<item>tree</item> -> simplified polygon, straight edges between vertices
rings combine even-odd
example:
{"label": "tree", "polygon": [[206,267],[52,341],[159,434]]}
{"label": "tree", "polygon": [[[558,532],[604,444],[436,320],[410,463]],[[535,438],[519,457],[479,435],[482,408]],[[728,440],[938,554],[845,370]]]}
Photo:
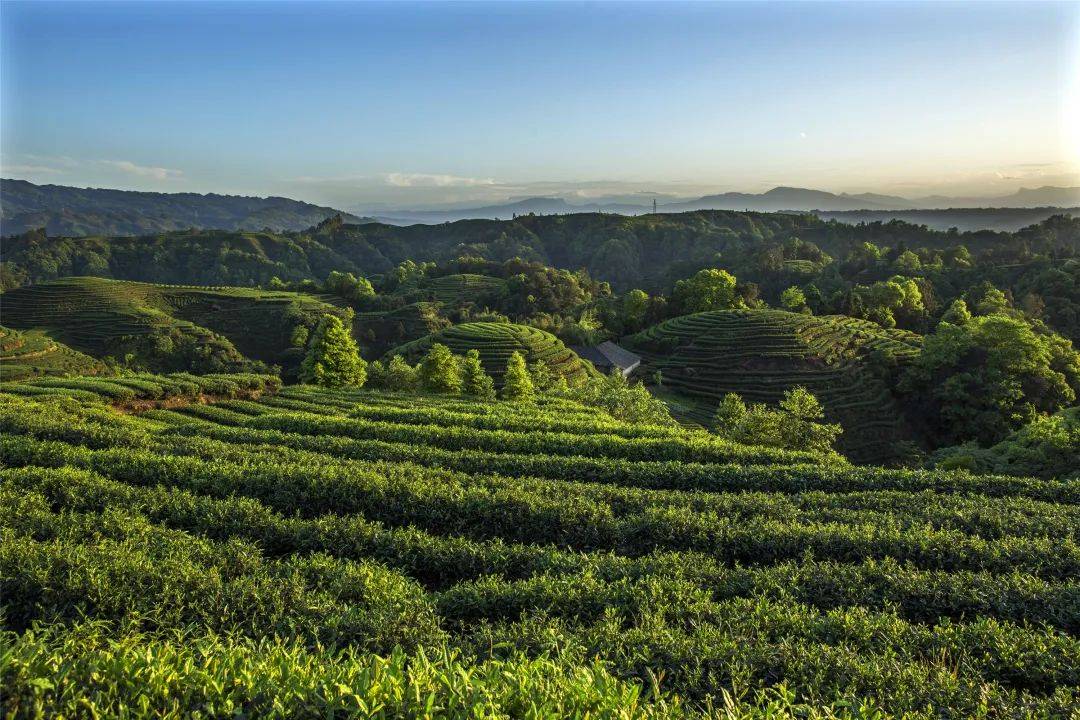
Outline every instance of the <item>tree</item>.
{"label": "tree", "polygon": [[973,317],[963,324],[940,323],[934,333],[925,337],[921,353],[901,379],[900,390],[912,393],[922,406],[922,416],[929,418],[933,435],[943,444],[958,444],[970,440],[991,444],[1002,440],[1008,433],[1033,420],[1039,414],[1053,412],[1075,402],[1080,384],[1080,357],[1068,340],[1042,329],[1038,330],[1023,319],[1002,314]]}
{"label": "tree", "polygon": [[719,435],[733,441],[745,444],[770,446],[788,449],[826,453],[833,452],[835,441],[842,431],[840,425],[824,423],[824,412],[817,398],[799,385],[786,391],[778,409],[774,410],[760,403],[747,407],[739,395],[732,393],[725,395],[717,409],[714,421],[714,431]]}
{"label": "tree", "polygon": [[894,262],[894,267],[898,272],[910,275],[920,272],[922,268],[922,264],[918,256],[910,250],[906,250],[898,256]]}
{"label": "tree", "polygon": [[554,374],[548,364],[539,359],[528,366],[529,373],[534,389],[541,392],[548,390],[554,382]]}
{"label": "tree", "polygon": [[383,384],[387,390],[404,391],[414,390],[418,384],[418,372],[416,368],[408,364],[402,356],[396,355],[391,358],[386,367]]}
{"label": "tree", "polygon": [[742,304],[736,300],[736,278],[725,270],[717,269],[703,269],[690,278],[678,281],[675,285],[673,299],[681,312],[689,313],[732,308]]}
{"label": "tree", "polygon": [[835,440],[843,430],[839,424],[829,424],[821,422],[825,418],[824,410],[817,398],[800,385],[786,391],[780,407],[783,412],[780,424],[780,432],[785,447],[822,452],[832,451]]}
{"label": "tree", "polygon": [[649,306],[650,299],[647,293],[639,289],[630,290],[623,298],[622,305],[622,321],[624,328],[628,331],[635,331],[644,325]]}
{"label": "tree", "polygon": [[654,397],[642,383],[631,383],[617,368],[613,368],[610,374],[602,378],[594,378],[577,387],[570,389],[567,394],[569,398],[586,405],[601,408],[617,420],[638,424],[661,425],[670,425],[674,423],[665,404]]}
{"label": "tree", "polygon": [[966,303],[963,299],[955,299],[942,316],[941,321],[956,325],[964,325],[972,320],[972,315]]}
{"label": "tree", "polygon": [[722,399],[717,408],[714,418],[714,427],[721,428],[733,428],[747,415],[747,408],[741,397],[735,393],[727,393]]}
{"label": "tree", "polygon": [[525,402],[532,402],[535,394],[532,380],[529,374],[524,357],[517,350],[510,355],[504,377],[504,384],[502,390],[503,399]]}
{"label": "tree", "polygon": [[336,315],[323,315],[309,343],[307,355],[301,365],[300,374],[301,382],[329,387],[362,386],[366,380],[366,362],[360,357],[358,348],[348,329]]}
{"label": "tree", "polygon": [[309,329],[304,325],[296,325],[290,335],[290,346],[294,348],[302,348],[306,347],[310,334]]}
{"label": "tree", "polygon": [[975,308],[977,315],[1006,314],[1011,310],[1011,305],[1005,293],[998,289],[990,286],[976,303]]}
{"label": "tree", "polygon": [[463,380],[462,390],[464,394],[485,399],[495,399],[494,380],[485,372],[477,349],[469,349],[461,363],[462,380]]}
{"label": "tree", "polygon": [[419,371],[419,377],[420,383],[425,390],[439,393],[458,394],[461,390],[462,382],[457,360],[452,354],[448,347],[439,343],[434,343],[421,361]]}
{"label": "tree", "polygon": [[791,311],[796,312],[806,306],[806,298],[802,290],[796,286],[791,286],[782,292],[780,300],[783,307]]}
{"label": "tree", "polygon": [[344,273],[336,271],[330,271],[325,286],[327,291],[347,300],[361,300],[375,295],[374,288],[366,278],[358,278],[351,273]]}

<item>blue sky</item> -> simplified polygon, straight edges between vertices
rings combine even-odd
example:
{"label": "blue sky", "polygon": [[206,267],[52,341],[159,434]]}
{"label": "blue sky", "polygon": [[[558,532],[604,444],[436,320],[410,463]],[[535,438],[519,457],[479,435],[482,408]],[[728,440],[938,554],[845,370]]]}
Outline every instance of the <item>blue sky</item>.
{"label": "blue sky", "polygon": [[486,201],[533,194],[603,195],[648,192],[685,195],[736,189],[754,191],[785,183],[839,191],[1005,193],[1022,185],[1079,184],[1080,3],[1033,4],[619,3],[5,3],[0,4],[0,157],[4,176],[47,182],[159,190],[281,194],[352,208]]}

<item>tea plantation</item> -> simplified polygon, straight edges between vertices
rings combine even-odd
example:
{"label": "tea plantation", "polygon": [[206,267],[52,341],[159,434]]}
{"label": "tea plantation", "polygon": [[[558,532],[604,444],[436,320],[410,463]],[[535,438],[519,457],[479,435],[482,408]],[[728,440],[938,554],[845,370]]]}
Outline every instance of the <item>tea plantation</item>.
{"label": "tea plantation", "polygon": [[[660,370],[664,389],[696,400],[696,409],[688,413],[692,419],[708,425],[718,400],[731,391],[750,401],[778,404],[787,388],[803,385],[821,400],[828,419],[844,427],[840,445],[843,452],[857,462],[884,462],[893,458],[898,446],[909,439],[902,415],[883,377],[917,355],[921,338],[913,333],[885,329],[869,321],[843,316],[816,317],[777,310],[735,310],[707,312],[673,318],[623,341],[645,357],[647,372]],[[876,373],[871,360],[884,364]]]}
{"label": "tea plantation", "polygon": [[[292,347],[291,336],[297,325],[312,328],[322,314],[345,312],[310,295],[239,288],[159,285],[80,276],[36,284],[2,294],[3,324],[19,330],[46,330],[75,350],[96,357],[112,356],[121,361],[127,353],[133,353],[142,364],[156,370],[183,369],[196,365],[202,372],[244,370],[253,361],[283,366],[288,374],[300,360],[303,352]],[[208,357],[185,357],[180,348],[189,346],[191,355]]]}
{"label": "tea plantation", "polygon": [[409,362],[415,362],[435,343],[446,344],[454,354],[463,355],[471,349],[477,350],[486,371],[494,377],[497,384],[501,383],[508,359],[513,352],[520,352],[529,364],[540,362],[546,364],[553,373],[565,377],[570,384],[589,376],[595,376],[597,372],[590,363],[584,361],[552,334],[534,327],[519,324],[486,322],[473,322],[456,325],[395,348],[388,354],[404,356]]}
{"label": "tea plantation", "polygon": [[45,375],[86,374],[94,374],[105,369],[102,363],[87,355],[78,352],[54,340],[41,330],[32,330],[24,332],[0,326],[0,380],[17,380]]}
{"label": "tea plantation", "polygon": [[636,717],[965,718],[1076,717],[1080,703],[1080,482],[858,467],[834,456],[731,444],[701,431],[625,424],[571,401],[544,397],[532,404],[285,386],[269,376],[137,376],[0,384],[0,693],[6,717],[400,717],[627,718]]}

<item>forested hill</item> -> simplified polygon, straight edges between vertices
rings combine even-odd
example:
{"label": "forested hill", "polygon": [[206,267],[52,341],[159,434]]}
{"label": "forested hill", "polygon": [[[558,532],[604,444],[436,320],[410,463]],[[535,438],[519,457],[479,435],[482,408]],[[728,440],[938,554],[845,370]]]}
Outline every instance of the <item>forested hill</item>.
{"label": "forested hill", "polygon": [[333,218],[302,232],[175,231],[137,238],[104,236],[73,239],[33,232],[7,239],[0,250],[4,288],[77,274],[166,283],[224,285],[263,285],[275,276],[285,281],[323,279],[333,270],[369,276],[387,271],[405,260],[446,262],[467,255],[498,261],[518,257],[556,267],[587,270],[594,278],[610,282],[617,289],[663,290],[704,266],[725,267],[769,290],[769,285],[788,287],[847,260],[868,242],[899,255],[906,249],[925,249],[931,255],[964,247],[989,266],[1006,267],[1043,257],[1047,262],[1080,254],[1080,219],[1058,216],[1015,233],[938,231],[900,221],[855,225],[823,220],[815,215],[721,211],[696,211],[631,217],[600,213],[550,216],[522,216],[510,221],[472,220],[443,224],[401,227],[376,223],[354,224]]}
{"label": "forested hill", "polygon": [[[5,236],[43,227],[51,235],[75,236],[98,235],[142,235],[193,228],[235,230],[303,230],[339,213],[334,209],[280,197],[267,198],[191,193],[164,193],[69,187],[54,185],[36,185],[22,180],[0,179],[0,218]],[[353,216],[346,216],[351,221],[361,221]]]}

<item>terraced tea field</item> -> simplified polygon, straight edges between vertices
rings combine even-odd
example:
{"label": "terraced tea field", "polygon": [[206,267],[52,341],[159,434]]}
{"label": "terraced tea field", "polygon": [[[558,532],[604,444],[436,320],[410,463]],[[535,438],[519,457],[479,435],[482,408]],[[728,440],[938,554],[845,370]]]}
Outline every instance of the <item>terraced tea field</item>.
{"label": "terraced tea field", "polygon": [[572,384],[586,377],[598,374],[590,362],[584,361],[552,334],[530,326],[506,323],[476,322],[456,325],[393,349],[388,355],[401,354],[410,362],[418,361],[427,351],[433,343],[441,343],[449,347],[455,354],[464,355],[468,350],[476,349],[487,372],[494,377],[497,385],[501,385],[509,357],[514,352],[520,352],[528,363],[543,362],[555,373],[563,376]]}
{"label": "terraced tea field", "polygon": [[[45,375],[94,374],[105,369],[103,364],[93,358],[78,352],[52,339],[41,330],[32,330],[24,332],[0,326],[0,381],[26,379]],[[2,312],[2,302],[0,302],[0,312]]]}
{"label": "terraced tea field", "polygon": [[432,293],[434,300],[452,306],[456,306],[468,303],[482,303],[483,299],[502,290],[506,285],[505,281],[500,278],[475,274],[454,274],[431,279],[427,284],[428,291]]}
{"label": "terraced tea field", "polygon": [[[210,404],[165,401],[200,394],[182,390],[188,377],[141,377],[0,386],[0,588],[3,708],[8,717],[115,716],[125,709],[137,716],[356,717],[700,717],[710,712],[731,717],[1071,717],[1080,706],[1080,483],[850,466],[839,458],[730,444],[700,431],[624,424],[566,400],[545,399],[535,406],[437,397],[277,386],[259,375],[235,379],[230,387],[259,392]],[[133,405],[117,386],[156,403]]]}
{"label": "terraced tea field", "polygon": [[308,295],[238,288],[211,288],[195,286],[173,286],[82,277],[40,283],[3,294],[3,316],[5,324],[17,329],[46,329],[75,350],[97,357],[118,353],[118,348],[130,338],[161,336],[176,333],[189,338],[194,345],[213,343],[234,348],[245,357],[291,368],[301,360],[290,348],[290,338],[295,325],[313,326],[323,313],[343,311]]}
{"label": "terraced tea field", "polygon": [[779,403],[785,390],[802,384],[822,401],[829,421],[840,423],[845,430],[839,442],[843,452],[858,462],[886,462],[894,456],[897,445],[912,439],[907,433],[900,409],[886,386],[867,363],[873,353],[889,353],[901,366],[918,354],[921,337],[904,331],[886,330],[873,323],[844,316],[815,317],[775,310],[708,312],[674,318],[624,340],[626,345],[644,357],[644,373],[661,370],[664,390],[685,396],[694,403],[688,417],[707,425],[718,402],[726,393],[736,392],[749,402]]}
{"label": "terraced tea field", "polygon": [[416,302],[393,310],[356,313],[353,332],[360,342],[363,353],[368,357],[377,358],[395,347],[424,337],[447,327],[451,323],[439,313],[439,304],[431,302]]}

